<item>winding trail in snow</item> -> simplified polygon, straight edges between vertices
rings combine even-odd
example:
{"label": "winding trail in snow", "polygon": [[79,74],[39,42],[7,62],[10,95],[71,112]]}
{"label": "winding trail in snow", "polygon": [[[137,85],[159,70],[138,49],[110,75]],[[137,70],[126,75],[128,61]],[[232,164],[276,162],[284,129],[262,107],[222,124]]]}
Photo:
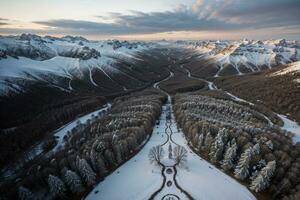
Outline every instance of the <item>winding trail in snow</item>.
{"label": "winding trail in snow", "polygon": [[[231,199],[252,200],[256,199],[249,191],[248,189],[210,164],[194,153],[192,149],[188,145],[184,135],[178,128],[175,119],[173,112],[170,95],[165,91],[159,88],[159,83],[154,86],[156,88],[164,93],[168,96],[168,100],[166,104],[169,108],[170,116],[166,121],[167,129],[165,129],[165,134],[168,134],[169,142],[162,145],[166,151],[167,144],[175,146],[179,145],[185,148],[188,156],[186,166],[182,166],[180,167],[175,163],[170,162],[170,159],[165,159],[161,161],[163,164],[162,174],[163,178],[163,187],[154,195],[156,195],[154,199],[167,199],[168,196],[171,199],[193,199],[208,200]],[[211,82],[207,81],[211,89],[215,89],[214,84]],[[215,191],[215,188],[223,188],[222,191]],[[172,170],[171,174],[166,173],[168,169]],[[168,186],[168,182],[172,182],[171,186]],[[168,77],[171,78],[172,74]]]}

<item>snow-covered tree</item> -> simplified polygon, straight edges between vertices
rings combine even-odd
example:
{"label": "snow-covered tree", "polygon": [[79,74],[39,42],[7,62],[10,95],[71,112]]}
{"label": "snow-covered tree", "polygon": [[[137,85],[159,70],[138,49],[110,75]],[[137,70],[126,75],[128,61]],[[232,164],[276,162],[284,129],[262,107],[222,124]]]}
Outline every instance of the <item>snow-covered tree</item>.
{"label": "snow-covered tree", "polygon": [[210,160],[215,163],[220,160],[222,159],[222,157],[225,145],[223,141],[223,137],[225,136],[225,129],[221,129],[218,133],[214,141],[211,146],[209,156],[210,156]]}
{"label": "snow-covered tree", "polygon": [[266,142],[266,144],[270,150],[273,150],[273,142],[270,140]]}
{"label": "snow-covered tree", "polygon": [[51,195],[55,197],[60,196],[64,196],[66,189],[64,182],[59,178],[56,176],[50,174],[48,178],[48,183]]}
{"label": "snow-covered tree", "polygon": [[115,166],[116,164],[115,160],[115,156],[114,155],[110,149],[106,149],[104,153],[105,161],[107,161],[109,166]]}
{"label": "snow-covered tree", "polygon": [[96,175],[95,173],[85,159],[80,159],[78,156],[77,158],[77,167],[79,172],[81,176],[87,184],[88,185],[92,185],[94,184],[96,179]]}
{"label": "snow-covered tree", "polygon": [[241,156],[238,163],[237,167],[235,169],[234,173],[236,178],[243,180],[247,178],[249,175],[249,167],[251,159],[253,153],[252,151],[252,147],[250,147],[244,151]]}
{"label": "snow-covered tree", "polygon": [[253,153],[256,155],[260,154],[260,147],[259,143],[256,143],[253,147]]}
{"label": "snow-covered tree", "polygon": [[80,178],[75,172],[70,170],[66,170],[65,174],[64,175],[64,180],[67,185],[73,193],[79,193],[83,191],[83,187],[82,182]]}
{"label": "snow-covered tree", "polygon": [[34,195],[30,190],[23,186],[20,186],[18,189],[18,196],[20,200],[31,200],[35,199]]}
{"label": "snow-covered tree", "polygon": [[105,174],[107,171],[105,164],[105,163],[100,155],[97,159],[96,164],[97,162],[98,171],[101,175]]}
{"label": "snow-covered tree", "polygon": [[209,131],[206,135],[205,140],[205,148],[208,152],[209,151],[211,144],[213,140],[212,136],[211,135]]}
{"label": "snow-covered tree", "polygon": [[203,148],[202,147],[204,139],[203,133],[201,133],[198,138],[198,143],[197,141],[198,146],[197,146],[199,150]]}
{"label": "snow-covered tree", "polygon": [[224,160],[222,162],[222,168],[226,170],[228,170],[234,167],[234,163],[233,163],[237,153],[237,146],[235,142],[226,150],[226,151],[224,155]]}
{"label": "snow-covered tree", "polygon": [[250,189],[256,191],[254,192],[259,192],[264,190],[269,186],[270,180],[273,175],[276,168],[276,161],[270,161],[259,173],[256,177],[252,182],[250,188]]}
{"label": "snow-covered tree", "polygon": [[121,147],[119,143],[118,143],[114,145],[113,148],[115,157],[118,164],[121,164],[123,160]]}

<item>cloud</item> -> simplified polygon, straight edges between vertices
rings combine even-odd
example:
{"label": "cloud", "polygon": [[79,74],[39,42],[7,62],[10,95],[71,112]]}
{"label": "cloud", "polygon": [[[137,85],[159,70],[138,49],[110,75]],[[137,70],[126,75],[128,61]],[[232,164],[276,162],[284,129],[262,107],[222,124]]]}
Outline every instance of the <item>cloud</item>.
{"label": "cloud", "polygon": [[254,27],[259,27],[263,26],[266,27],[281,26],[283,25],[288,26],[295,25],[299,25],[300,17],[300,1],[298,0],[236,0],[201,0],[200,3],[194,3],[193,11],[200,16],[205,16],[206,18],[215,19],[223,21],[235,23],[239,24],[248,23]]}
{"label": "cloud", "polygon": [[1,18],[0,16],[0,26],[6,25],[10,24],[6,22],[8,21],[9,21],[9,20],[5,18]]}
{"label": "cloud", "polygon": [[45,21],[35,21],[34,23],[42,25],[46,28],[40,32],[68,34],[93,35],[117,35],[140,34],[146,34],[172,32],[181,31],[229,31],[266,29],[282,28],[283,34],[286,29],[299,31],[300,21],[300,0],[207,0],[198,0],[190,5],[180,5],[174,10],[159,12],[150,12],[148,13],[136,11],[132,11],[128,14],[120,13],[111,13],[107,16],[97,16],[100,21],[91,21],[64,19],[57,19]]}
{"label": "cloud", "polygon": [[[164,32],[179,31],[190,31],[213,30],[224,30],[235,29],[243,27],[246,27],[246,25],[239,25],[237,24],[224,22],[219,20],[211,19],[200,18],[189,10],[184,10],[180,10],[161,12],[155,12],[147,13],[135,11],[132,11],[131,14],[112,13],[111,12],[109,18],[114,22],[110,23],[96,22],[77,20],[72,20],[64,19],[45,21],[35,21],[35,23],[49,27],[58,29],[67,30],[75,30],[80,33],[101,34],[144,34]],[[97,16],[102,19],[107,19],[107,16]]]}

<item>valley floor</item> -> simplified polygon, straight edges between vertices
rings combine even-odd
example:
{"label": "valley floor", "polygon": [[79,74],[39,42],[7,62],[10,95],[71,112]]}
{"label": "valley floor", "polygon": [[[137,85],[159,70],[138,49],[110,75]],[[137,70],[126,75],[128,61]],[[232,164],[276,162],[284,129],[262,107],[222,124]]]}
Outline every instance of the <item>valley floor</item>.
{"label": "valley floor", "polygon": [[[170,102],[163,106],[163,110],[159,120],[159,124],[154,129],[151,138],[140,152],[97,185],[86,198],[87,200],[110,199],[136,200],[147,199],[151,197],[155,199],[167,199],[172,197],[172,199],[187,199],[224,200],[252,200],[256,199],[247,188],[236,181],[198,156],[190,149],[182,132],[177,127]],[[187,161],[184,166],[180,167],[176,166],[177,172],[175,178],[178,184],[190,197],[189,197],[177,187],[175,185],[173,176],[174,170],[169,174],[164,172],[167,181],[164,184],[162,190],[159,190],[163,182],[163,178],[161,174],[162,167],[157,165],[151,164],[148,158],[149,151],[153,146],[162,145],[165,152],[168,152],[168,147],[170,143],[174,147],[178,145],[185,147],[188,151]],[[166,168],[175,168],[166,166],[172,164],[172,160],[168,159],[167,153],[162,161]],[[171,111],[171,120],[166,120],[168,106]],[[173,185],[167,186],[168,180]],[[152,195],[157,191],[156,195]]]}

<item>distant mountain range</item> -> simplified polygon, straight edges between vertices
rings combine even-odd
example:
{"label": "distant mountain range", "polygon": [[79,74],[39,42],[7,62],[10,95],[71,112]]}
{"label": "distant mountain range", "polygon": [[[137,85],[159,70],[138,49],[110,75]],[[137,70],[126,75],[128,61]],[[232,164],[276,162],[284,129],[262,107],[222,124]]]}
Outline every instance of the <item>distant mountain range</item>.
{"label": "distant mountain range", "polygon": [[[158,46],[168,48],[168,46],[179,47],[193,52],[194,59],[187,66],[201,77],[216,77],[230,75],[239,75],[251,72],[259,71],[283,64],[294,62],[300,60],[300,45],[298,41],[275,40],[257,41],[252,40],[234,41],[182,41],[170,42],[166,41],[152,42],[133,42],[113,40],[103,41],[90,41],[82,37],[67,36],[60,38],[48,36],[43,37],[30,34],[23,34],[19,36],[0,36],[0,96],[27,91],[28,87],[38,82],[68,92],[77,91],[83,89],[92,89],[106,94],[113,91],[123,91],[141,86],[154,79],[160,78],[160,74],[156,69],[149,67],[149,63],[145,59],[146,52],[158,47]],[[155,57],[148,58],[152,62]],[[154,76],[145,76],[145,74]]]}
{"label": "distant mountain range", "polygon": [[183,41],[179,41],[176,43],[187,48],[195,50],[199,53],[198,62],[191,65],[198,65],[199,75],[206,76],[213,76],[215,77],[235,74],[239,75],[251,72],[255,72],[274,67],[279,65],[286,64],[300,60],[300,45],[299,41],[287,41],[284,39],[279,40],[267,40],[263,41],[259,40],[226,41],[195,41],[189,42]]}

